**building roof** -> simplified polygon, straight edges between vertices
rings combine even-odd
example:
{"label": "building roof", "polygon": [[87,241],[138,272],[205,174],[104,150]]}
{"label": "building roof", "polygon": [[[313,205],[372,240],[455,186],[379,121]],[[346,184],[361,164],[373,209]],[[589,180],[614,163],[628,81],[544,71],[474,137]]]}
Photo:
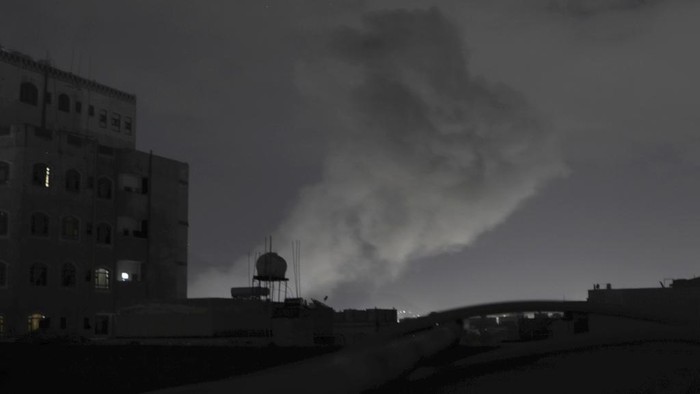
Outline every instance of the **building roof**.
{"label": "building roof", "polygon": [[14,51],[0,46],[0,60],[13,65],[19,67],[42,73],[47,71],[49,76],[69,82],[81,87],[83,87],[132,103],[136,103],[136,96],[132,94],[101,84],[95,81],[84,78],[72,73],[64,71],[54,67],[49,63],[45,61],[38,61],[27,55],[20,52]]}

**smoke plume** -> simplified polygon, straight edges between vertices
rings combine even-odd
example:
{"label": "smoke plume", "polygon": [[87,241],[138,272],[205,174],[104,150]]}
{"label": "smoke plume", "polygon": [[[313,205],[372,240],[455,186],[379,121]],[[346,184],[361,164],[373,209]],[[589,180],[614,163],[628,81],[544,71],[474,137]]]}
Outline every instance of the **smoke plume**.
{"label": "smoke plume", "polygon": [[[327,295],[341,283],[379,284],[396,278],[412,260],[463,249],[482,234],[505,220],[525,198],[532,196],[543,183],[565,172],[553,134],[520,95],[508,88],[470,74],[465,45],[459,31],[436,9],[416,11],[382,11],[365,15],[360,26],[339,28],[329,35],[324,50],[306,58],[298,65],[298,86],[315,110],[332,122],[331,137],[321,181],[302,190],[295,206],[275,234],[276,243],[285,247],[293,238],[302,240],[302,285],[305,295]],[[245,274],[244,260],[232,272],[204,274],[195,283],[195,293],[217,288],[217,283],[233,284],[232,274]]]}

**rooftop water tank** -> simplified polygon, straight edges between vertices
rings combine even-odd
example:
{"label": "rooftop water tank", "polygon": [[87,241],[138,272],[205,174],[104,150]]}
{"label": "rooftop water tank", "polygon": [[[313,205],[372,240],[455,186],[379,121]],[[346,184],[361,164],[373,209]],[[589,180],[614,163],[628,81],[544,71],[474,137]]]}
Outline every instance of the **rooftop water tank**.
{"label": "rooftop water tank", "polygon": [[287,263],[283,258],[276,253],[272,252],[269,252],[262,255],[257,259],[256,264],[257,278],[263,280],[284,280],[286,275]]}

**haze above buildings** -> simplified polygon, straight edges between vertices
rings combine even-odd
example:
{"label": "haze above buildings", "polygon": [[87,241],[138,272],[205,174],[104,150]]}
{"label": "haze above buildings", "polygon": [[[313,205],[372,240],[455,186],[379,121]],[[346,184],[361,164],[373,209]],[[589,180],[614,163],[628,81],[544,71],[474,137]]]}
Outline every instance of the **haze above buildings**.
{"label": "haze above buildings", "polygon": [[[390,306],[421,311],[494,300],[534,298],[583,298],[591,284],[612,282],[615,287],[652,286],[663,278],[693,277],[700,247],[696,241],[700,223],[696,202],[700,196],[700,181],[697,169],[698,117],[693,97],[700,87],[700,56],[693,49],[700,6],[686,1],[660,1],[634,6],[625,1],[599,2],[594,6],[582,6],[583,1],[435,2],[440,12],[459,29],[466,44],[469,72],[520,91],[556,133],[569,174],[547,183],[505,220],[464,250],[413,262],[393,280],[375,288],[352,282],[330,294],[328,302],[334,306]],[[212,4],[205,8],[188,2],[96,4],[10,1],[0,19],[0,43],[40,58],[48,52],[58,66],[137,94],[139,98],[139,149],[190,162],[190,281],[210,267],[230,265],[273,231],[295,205],[301,187],[319,182],[329,142],[326,122],[310,103],[300,99],[295,70],[300,60],[316,53],[315,38],[344,24],[358,26],[363,13],[380,9],[426,7],[423,2],[244,2]],[[310,246],[316,234],[291,234]],[[288,256],[290,247],[280,244],[279,253]]]}

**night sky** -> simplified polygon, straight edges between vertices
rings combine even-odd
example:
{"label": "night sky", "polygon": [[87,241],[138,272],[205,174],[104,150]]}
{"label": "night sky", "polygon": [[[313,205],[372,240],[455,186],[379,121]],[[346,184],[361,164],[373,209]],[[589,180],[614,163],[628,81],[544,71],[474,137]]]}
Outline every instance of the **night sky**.
{"label": "night sky", "polygon": [[291,262],[291,241],[302,241],[302,291],[306,297],[327,298],[332,307],[395,307],[420,313],[474,303],[515,299],[583,299],[595,282],[616,287],[656,287],[660,280],[696,276],[700,251],[700,146],[699,73],[700,2],[678,0],[320,1],[121,1],[117,2],[9,0],[0,5],[0,45],[40,58],[48,55],[56,66],[138,95],[137,148],[190,163],[189,296],[228,297],[228,287],[247,285],[247,253],[261,251],[265,235],[273,235],[273,248]]}

